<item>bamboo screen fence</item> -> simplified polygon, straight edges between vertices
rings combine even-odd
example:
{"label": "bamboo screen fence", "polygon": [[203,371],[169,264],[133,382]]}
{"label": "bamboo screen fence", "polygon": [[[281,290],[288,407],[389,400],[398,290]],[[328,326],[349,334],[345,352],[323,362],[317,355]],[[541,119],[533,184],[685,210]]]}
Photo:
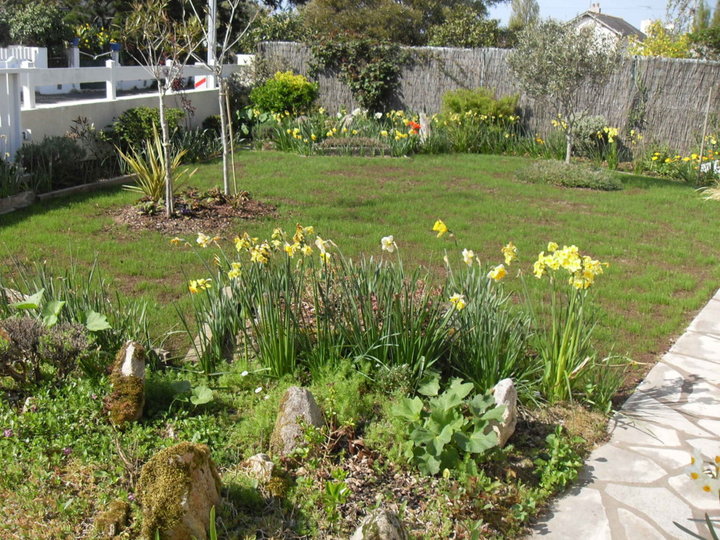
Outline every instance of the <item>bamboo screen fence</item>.
{"label": "bamboo screen fence", "polygon": [[[593,94],[584,91],[583,100],[588,114],[604,116],[608,124],[627,132],[632,128],[639,129],[648,141],[668,146],[679,151],[687,151],[699,143],[710,87],[713,87],[710,109],[710,133],[720,129],[720,62],[638,57],[629,57],[624,59],[608,83]],[[519,93],[519,87],[506,63],[507,50],[490,48],[480,49],[427,48],[414,48],[414,60],[402,70],[399,87],[390,100],[389,108],[434,113],[440,110],[442,96],[445,92],[459,88],[485,87],[494,89],[498,96]],[[311,52],[305,45],[285,42],[260,43],[258,52],[265,70],[271,72],[289,69],[307,75]],[[320,85],[320,104],[330,111],[357,106],[348,88],[333,73],[321,73],[318,78]],[[555,113],[546,105],[521,95],[520,100],[522,115],[530,129],[545,134]]]}

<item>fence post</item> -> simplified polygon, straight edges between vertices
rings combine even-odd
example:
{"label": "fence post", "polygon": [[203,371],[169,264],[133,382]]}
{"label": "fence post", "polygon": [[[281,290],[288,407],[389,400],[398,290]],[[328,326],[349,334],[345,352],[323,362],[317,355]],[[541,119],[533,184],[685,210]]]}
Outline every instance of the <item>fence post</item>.
{"label": "fence post", "polygon": [[22,85],[22,95],[23,107],[26,109],[33,109],[36,107],[35,94],[35,88],[32,79],[32,73],[30,69],[35,67],[34,62],[28,61],[21,61],[21,68],[27,68],[28,70],[23,73],[21,77]]}
{"label": "fence post", "polygon": [[116,100],[117,96],[116,91],[116,74],[115,70],[116,62],[112,60],[106,60],[105,64],[108,69],[108,74],[106,80],[106,100]]}
{"label": "fence post", "polygon": [[22,130],[21,125],[20,102],[20,72],[16,69],[11,69],[8,65],[8,69],[4,69],[0,68],[0,158],[6,158],[13,162],[15,153],[22,143],[21,134]]}

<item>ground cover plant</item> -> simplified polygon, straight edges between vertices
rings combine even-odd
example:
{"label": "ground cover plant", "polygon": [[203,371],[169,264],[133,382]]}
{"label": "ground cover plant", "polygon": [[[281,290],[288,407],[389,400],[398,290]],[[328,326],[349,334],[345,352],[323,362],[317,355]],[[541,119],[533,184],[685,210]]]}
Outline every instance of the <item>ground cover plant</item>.
{"label": "ground cover plant", "polygon": [[[388,279],[374,294],[392,298],[400,283],[414,284],[407,296],[432,305],[419,313],[412,300],[387,310],[401,318],[423,313],[429,326],[462,329],[462,317],[471,316],[481,293],[504,291],[512,296],[495,307],[521,330],[525,303],[533,301],[539,312],[534,320],[552,321],[548,276],[556,271],[560,307],[571,290],[588,295],[579,335],[591,335],[598,361],[616,355],[649,362],[710,295],[720,270],[711,254],[714,236],[702,226],[714,213],[689,187],[671,181],[619,175],[625,190],[612,192],[581,191],[515,181],[514,172],[529,163],[521,158],[476,156],[418,156],[404,160],[322,157],[243,152],[237,156],[242,186],[256,198],[277,206],[276,215],[223,228],[175,235],[129,229],[113,218],[136,197],[120,189],[76,197],[1,216],[0,244],[20,261],[46,260],[50,266],[92,267],[94,259],[121,294],[147,300],[151,340],[179,326],[179,310],[194,334],[209,299],[222,300],[223,283],[243,289],[277,283],[281,294],[254,297],[262,315],[252,327],[230,320],[241,336],[233,364],[218,358],[195,364],[151,365],[145,419],[120,435],[106,424],[102,400],[109,390],[107,376],[72,374],[63,381],[52,379],[53,366],[45,366],[40,382],[24,393],[11,385],[3,390],[1,451],[4,461],[15,463],[2,486],[6,531],[37,536],[36,523],[43,523],[59,535],[88,535],[94,514],[117,497],[131,499],[139,468],[156,450],[183,439],[209,444],[224,476],[226,505],[218,509],[220,536],[255,535],[258,529],[280,537],[346,535],[385,484],[390,484],[407,504],[401,513],[414,530],[430,530],[439,536],[514,535],[550,494],[572,480],[588,443],[602,436],[602,417],[550,395],[575,382],[551,372],[537,372],[545,398],[560,404],[534,409],[531,388],[524,392],[527,408],[512,447],[458,459],[464,466],[431,477],[420,473],[416,463],[433,463],[428,454],[454,465],[448,454],[430,452],[419,438],[409,459],[395,443],[408,432],[394,407],[419,392],[426,411],[452,388],[451,378],[477,379],[470,365],[445,363],[472,333],[459,332],[449,348],[407,340],[391,331],[374,335],[358,330],[367,345],[353,347],[349,336],[302,311],[261,308],[264,302],[313,297],[314,286],[328,282],[293,272],[305,246],[311,248],[312,273],[331,267],[358,280],[336,279],[335,288],[360,284],[380,266]],[[258,486],[238,467],[244,458],[266,448],[280,396],[291,383],[311,387],[329,422],[324,431],[308,431],[304,451],[282,464],[288,474],[271,486]],[[572,287],[560,262],[576,244],[595,261],[609,262],[593,288]],[[477,381],[459,408],[443,408],[457,421],[457,442],[474,433],[465,415],[494,381]],[[576,398],[599,404],[609,400],[598,380],[586,380],[574,387]],[[203,189],[218,183],[219,165],[201,163],[192,181]],[[542,351],[538,343],[521,347],[540,333],[536,323],[532,332],[515,334],[513,350]],[[392,357],[400,347],[423,352],[414,370]],[[166,345],[183,355],[190,341],[177,335]],[[28,294],[43,288],[38,280],[11,283]],[[425,376],[441,366],[448,367],[435,390]],[[298,339],[263,340],[260,325],[269,325],[270,333]],[[371,317],[373,303],[354,293],[361,311]],[[257,260],[267,253],[281,263],[273,271]],[[3,284],[19,274],[12,264],[5,263]],[[577,329],[557,310],[557,328]],[[139,524],[135,505],[128,536],[137,535]],[[183,237],[195,249],[170,244],[174,236]],[[64,231],[67,245],[58,245],[51,233]],[[298,222],[306,239],[294,247]],[[217,242],[227,255],[216,266]],[[372,347],[379,341],[396,340],[391,347]],[[421,413],[415,425],[430,429]],[[498,313],[487,319],[498,329]],[[542,354],[522,356],[540,362]],[[585,354],[579,340],[576,357]],[[555,341],[548,332],[548,352]],[[554,431],[561,420],[567,430]]]}

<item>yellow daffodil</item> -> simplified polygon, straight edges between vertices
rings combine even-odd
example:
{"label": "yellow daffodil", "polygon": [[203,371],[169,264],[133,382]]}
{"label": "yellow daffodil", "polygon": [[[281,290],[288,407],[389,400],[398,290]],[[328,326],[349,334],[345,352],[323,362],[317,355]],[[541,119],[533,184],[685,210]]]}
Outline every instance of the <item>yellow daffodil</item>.
{"label": "yellow daffodil", "polygon": [[240,252],[249,248],[251,244],[251,240],[246,231],[242,237],[236,237],[234,240],[235,247],[238,252]]}
{"label": "yellow daffodil", "polygon": [[507,274],[504,264],[500,264],[492,269],[487,275],[488,278],[492,279],[497,282],[503,279]]}
{"label": "yellow daffodil", "polygon": [[308,245],[303,245],[301,248],[301,252],[305,257],[312,255],[313,251],[311,247]]}
{"label": "yellow daffodil", "polygon": [[466,301],[464,295],[458,293],[454,293],[449,299],[450,302],[456,310],[460,311],[466,307]]}
{"label": "yellow daffodil", "polygon": [[172,245],[178,245],[184,241],[183,239],[178,237],[175,237],[171,239],[170,242]]}
{"label": "yellow daffodil", "polygon": [[475,257],[475,254],[473,250],[463,249],[462,253],[463,261],[464,261],[466,265],[471,266]]}
{"label": "yellow daffodil", "polygon": [[438,219],[433,226],[432,230],[438,233],[437,238],[441,237],[449,231],[448,227],[446,226],[442,220]]}
{"label": "yellow daffodil", "polygon": [[397,246],[392,235],[381,238],[381,249],[390,253],[393,253]]}
{"label": "yellow daffodil", "polygon": [[546,266],[544,260],[544,254],[542,253],[538,256],[538,260],[534,263],[533,268],[533,272],[535,277],[539,279],[544,275],[545,270]]}
{"label": "yellow daffodil", "polygon": [[236,279],[240,277],[241,273],[241,263],[237,262],[232,262],[231,265],[231,269],[227,274],[228,278],[231,279]]}
{"label": "yellow daffodil", "polygon": [[300,245],[301,244],[297,243],[290,244],[286,242],[284,246],[284,250],[287,255],[291,258],[294,257],[295,253],[300,249]]}
{"label": "yellow daffodil", "polygon": [[558,244],[552,241],[548,243],[547,250],[552,253],[553,252],[555,252],[558,248]]}
{"label": "yellow daffodil", "polygon": [[330,261],[331,255],[331,254],[325,251],[326,252],[320,252],[319,255],[320,257],[323,262],[327,263]]}
{"label": "yellow daffodil", "polygon": [[517,247],[511,242],[510,242],[501,249],[504,258],[505,264],[509,265],[516,259],[517,255]]}
{"label": "yellow daffodil", "polygon": [[206,278],[208,279],[203,279],[191,280],[188,286],[189,291],[194,294],[198,293],[202,290],[206,290],[211,288],[211,278]]}

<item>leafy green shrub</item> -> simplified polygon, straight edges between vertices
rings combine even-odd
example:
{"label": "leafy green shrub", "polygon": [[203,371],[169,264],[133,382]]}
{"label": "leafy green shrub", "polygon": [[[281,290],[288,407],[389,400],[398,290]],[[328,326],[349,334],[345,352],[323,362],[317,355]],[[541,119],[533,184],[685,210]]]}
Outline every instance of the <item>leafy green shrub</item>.
{"label": "leafy green shrub", "polygon": [[85,177],[84,161],[86,157],[85,150],[75,141],[68,137],[62,136],[45,137],[41,142],[34,142],[21,146],[16,155],[16,162],[20,163],[25,170],[32,175],[32,183],[36,190],[41,192],[82,184],[89,180]]}
{"label": "leafy green shrub", "polygon": [[496,98],[493,90],[486,88],[480,87],[473,90],[465,89],[460,89],[448,92],[443,95],[443,113],[450,113],[463,114],[467,112],[471,112],[489,117],[499,118],[512,116],[516,115],[519,96],[518,94]]}
{"label": "leafy green shrub", "polygon": [[[44,319],[48,325],[66,323],[81,324],[92,331],[95,344],[105,353],[111,356],[129,339],[141,342],[149,351],[152,343],[150,336],[145,303],[129,301],[122,296],[110,294],[109,284],[94,264],[86,271],[81,271],[74,264],[57,275],[44,264],[37,264],[29,269],[17,265],[19,272],[14,279],[7,281],[0,281],[0,288],[6,286],[19,291],[39,291],[24,302],[28,306],[24,309],[38,318]],[[0,316],[8,317],[18,314],[18,309],[6,295],[0,294]],[[106,324],[97,324],[97,319],[89,315],[94,312],[96,315],[107,314]]]}
{"label": "leafy green shrub", "polygon": [[[152,140],[154,130],[161,132],[159,113],[158,108],[144,107],[136,107],[124,111],[113,124],[112,128],[117,144],[124,150],[141,145],[148,140]],[[173,108],[166,108],[165,112],[171,134],[176,131],[185,113],[181,109]]]}
{"label": "leafy green shrub", "polygon": [[583,117],[576,122],[572,128],[573,144],[573,153],[577,156],[591,158],[595,158],[601,155],[608,139],[604,135],[604,130],[607,126],[607,122],[603,116],[589,116]]}
{"label": "leafy green shrub", "polygon": [[0,159],[0,198],[14,195],[28,188],[23,180],[20,169],[12,163],[4,159]]}
{"label": "leafy green shrub", "polygon": [[181,162],[186,163],[194,163],[207,160],[222,154],[222,144],[217,132],[213,129],[190,129],[176,132],[172,138],[171,141],[176,153],[182,152]]}
{"label": "leafy green shrub", "polygon": [[239,51],[249,54],[255,54],[259,43],[263,41],[293,41],[302,42],[305,34],[299,15],[294,11],[287,11],[275,12],[268,9],[262,9],[252,21],[246,32],[243,34],[238,43]]}
{"label": "leafy green shrub", "polygon": [[555,432],[550,434],[546,437],[547,451],[535,460],[536,470],[540,480],[540,487],[550,493],[554,493],[562,490],[576,479],[580,469],[583,465],[583,460],[578,450],[585,441],[579,437],[568,437],[561,426],[557,426]]}
{"label": "leafy green shrub", "polygon": [[11,377],[20,388],[27,389],[28,385],[36,384],[40,379],[42,365],[52,369],[54,378],[59,379],[64,378],[93,353],[92,347],[93,341],[85,328],[81,325],[70,323],[64,323],[50,327],[43,325],[41,321],[32,317],[11,317],[0,322],[0,376]]}
{"label": "leafy green shrub", "polygon": [[399,86],[399,76],[403,65],[410,61],[411,54],[396,42],[375,39],[371,37],[359,38],[344,36],[316,40],[312,47],[313,58],[310,64],[310,73],[314,76],[324,70],[338,74],[340,81],[348,85],[354,97],[361,106],[371,111],[387,111],[392,92]]}
{"label": "leafy green shrub", "polygon": [[498,20],[478,17],[476,9],[468,6],[456,6],[447,10],[449,11],[443,23],[430,27],[428,45],[432,46],[445,47],[479,48],[497,46],[498,38],[500,33]]}
{"label": "leafy green shrub", "polygon": [[40,361],[37,351],[39,340],[44,330],[40,322],[33,318],[27,317],[17,318],[13,317],[0,321],[0,376],[9,377],[22,388],[27,385],[36,383],[40,377]]}
{"label": "leafy green shrub", "polygon": [[206,117],[203,121],[201,126],[203,130],[211,131],[217,135],[219,135],[221,130],[221,120],[219,115],[213,115]]}
{"label": "leafy green shrub", "polygon": [[253,89],[250,95],[250,100],[255,107],[262,111],[282,113],[286,111],[295,114],[309,110],[318,93],[318,85],[310,82],[302,75],[295,75],[290,71],[285,72],[278,72],[270,79],[263,84]]}
{"label": "leafy green shrub", "polygon": [[527,167],[520,169],[515,173],[516,177],[522,181],[536,183],[545,183],[564,187],[581,188],[610,191],[623,189],[622,182],[612,173],[604,169],[592,168],[578,164],[568,164],[553,160],[537,161]]}
{"label": "leafy green shrub", "polygon": [[438,380],[434,379],[417,389],[419,393],[430,398],[426,403],[419,397],[402,399],[393,409],[393,414],[406,422],[405,439],[403,446],[405,458],[425,474],[435,475],[447,468],[451,470],[460,468],[465,460],[474,454],[479,457],[498,444],[497,434],[490,429],[490,421],[500,421],[505,410],[505,406],[496,406],[491,394],[476,394],[473,398],[469,397],[475,386],[471,383],[464,383],[459,379],[453,379],[447,389],[440,394]]}
{"label": "leafy green shrub", "polygon": [[70,40],[73,36],[73,29],[63,21],[64,14],[59,6],[39,1],[32,1],[21,7],[9,11],[8,21],[10,29],[10,38],[12,42],[24,45],[46,47],[61,47],[64,41]]}

